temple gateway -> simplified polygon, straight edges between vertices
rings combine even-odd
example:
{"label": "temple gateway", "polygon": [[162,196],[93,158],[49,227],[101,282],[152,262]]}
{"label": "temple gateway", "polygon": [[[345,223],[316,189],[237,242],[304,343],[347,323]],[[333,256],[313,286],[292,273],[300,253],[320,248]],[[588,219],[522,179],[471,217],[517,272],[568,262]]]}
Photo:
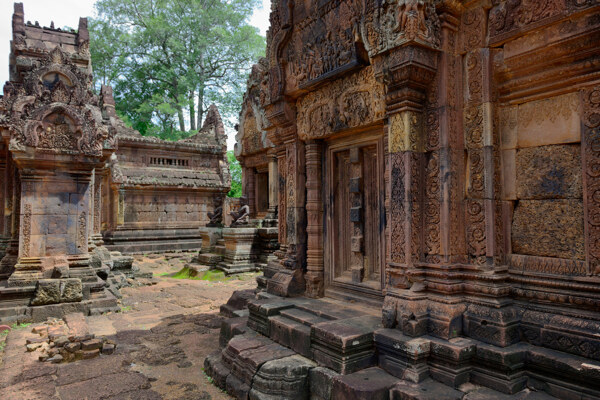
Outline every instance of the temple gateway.
{"label": "temple gateway", "polygon": [[[237,154],[244,166],[245,193],[259,211],[277,212],[280,246],[258,280],[265,289],[247,303],[248,310],[233,311],[240,297],[235,295],[222,310],[232,316],[220,331],[223,349],[207,359],[205,369],[218,386],[237,398],[388,399],[476,399],[466,392],[469,384],[487,387],[489,398],[528,398],[524,392],[564,399],[598,398],[600,394],[600,246],[598,179],[600,120],[600,3],[591,0],[537,1],[374,0],[312,1],[274,0],[272,6],[266,58],[254,68],[240,121]],[[270,188],[277,191],[277,204],[255,193],[271,170]]]}

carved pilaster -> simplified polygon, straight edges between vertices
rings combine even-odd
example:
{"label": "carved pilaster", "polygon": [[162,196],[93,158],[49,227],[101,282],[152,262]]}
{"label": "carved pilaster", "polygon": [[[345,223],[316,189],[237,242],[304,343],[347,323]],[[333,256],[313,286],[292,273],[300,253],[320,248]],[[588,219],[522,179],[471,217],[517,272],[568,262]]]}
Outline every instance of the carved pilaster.
{"label": "carved pilaster", "polygon": [[307,223],[307,233],[308,237],[307,250],[306,295],[310,297],[322,297],[324,292],[324,271],[323,248],[323,219],[322,176],[322,144],[317,141],[309,141],[306,145],[306,179],[307,197],[306,201]]}
{"label": "carved pilaster", "polygon": [[594,275],[600,275],[600,85],[581,90],[581,98],[583,106],[582,135],[582,155],[584,187],[585,222],[586,242],[586,256],[589,266],[589,272]]}
{"label": "carved pilaster", "polygon": [[427,145],[426,138],[424,133],[425,109],[427,94],[437,68],[438,51],[433,48],[426,48],[409,43],[392,51],[387,58],[380,58],[374,65],[377,77],[387,83],[386,108],[388,115],[388,122],[386,126],[388,142],[388,164],[390,172],[388,186],[391,199],[388,209],[388,218],[389,230],[387,283],[389,287],[410,288],[415,280],[407,275],[406,270],[421,259],[423,252],[423,215],[425,206],[423,184]]}
{"label": "carved pilaster", "polygon": [[278,180],[277,178],[278,196],[279,236],[280,249],[274,253],[280,259],[282,259],[287,247],[287,242],[286,203],[287,199],[286,188],[286,161],[287,163],[285,148],[281,148],[283,150],[278,152],[277,156]]}

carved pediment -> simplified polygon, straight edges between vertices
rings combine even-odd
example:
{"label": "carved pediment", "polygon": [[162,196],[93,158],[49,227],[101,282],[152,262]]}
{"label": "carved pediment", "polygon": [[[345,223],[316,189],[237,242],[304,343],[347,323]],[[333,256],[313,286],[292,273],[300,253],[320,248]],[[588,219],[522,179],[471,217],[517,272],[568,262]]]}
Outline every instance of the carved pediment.
{"label": "carved pediment", "polygon": [[383,85],[375,80],[372,68],[365,68],[349,76],[332,82],[315,91],[308,94],[298,101],[298,134],[303,140],[318,138],[322,138],[343,130],[367,125],[383,119],[385,110]]}
{"label": "carved pediment", "polygon": [[27,148],[35,148],[37,151],[101,157],[103,147],[112,148],[116,146],[114,136],[115,130],[110,119],[103,119],[99,98],[91,92],[91,74],[78,68],[58,46],[42,59],[37,66],[25,76],[22,83],[16,82],[5,87],[5,117],[10,127],[12,151],[23,151]]}

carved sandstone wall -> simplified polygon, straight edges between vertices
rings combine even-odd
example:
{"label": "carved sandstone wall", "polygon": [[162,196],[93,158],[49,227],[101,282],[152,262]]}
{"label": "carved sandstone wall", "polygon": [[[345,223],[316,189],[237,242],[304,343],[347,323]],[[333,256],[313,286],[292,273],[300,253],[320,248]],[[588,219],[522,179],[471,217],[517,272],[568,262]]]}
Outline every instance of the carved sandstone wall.
{"label": "carved sandstone wall", "polygon": [[111,165],[111,174],[105,178],[110,187],[111,206],[105,210],[103,234],[109,248],[129,253],[182,250],[199,250],[201,243],[199,228],[208,222],[207,212],[213,212],[214,196],[225,196],[230,186],[229,166],[226,160],[226,138],[223,125],[217,109],[213,104],[209,110],[202,129],[190,138],[174,142],[163,141],[156,138],[144,137],[137,132],[120,125],[118,133],[119,148]]}
{"label": "carved sandstone wall", "polygon": [[[273,1],[267,51],[267,85],[259,95],[268,123],[263,126],[278,158],[280,250],[267,284],[268,291],[281,295],[334,296],[383,305],[383,324],[410,336],[430,335],[447,340],[460,336],[505,348],[521,341],[600,361],[600,343],[590,333],[600,327],[599,305],[600,281],[596,143],[600,118],[598,75],[600,68],[600,4],[594,0],[510,1],[297,1]],[[564,326],[578,327],[566,334]]]}

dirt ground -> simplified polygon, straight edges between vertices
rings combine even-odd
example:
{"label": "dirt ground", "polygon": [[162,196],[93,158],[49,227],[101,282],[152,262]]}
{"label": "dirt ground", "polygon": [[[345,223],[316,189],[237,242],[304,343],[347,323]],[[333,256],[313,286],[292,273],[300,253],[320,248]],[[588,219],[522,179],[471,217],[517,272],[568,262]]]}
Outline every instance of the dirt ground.
{"label": "dirt ground", "polygon": [[116,351],[113,355],[101,355],[93,359],[57,364],[39,361],[40,351],[26,352],[26,339],[40,336],[31,332],[33,326],[14,326],[7,336],[1,337],[0,352],[0,398],[4,400],[92,400],[101,399],[138,400],[171,399],[185,400],[230,399],[228,395],[212,385],[203,371],[204,358],[217,349],[220,325],[219,306],[227,301],[234,290],[254,288],[256,274],[243,274],[229,279],[217,274],[210,274],[202,279],[179,279],[167,276],[193,264],[191,253],[161,256],[137,256],[136,263],[143,272],[152,272],[155,278],[138,281],[134,286],[122,289],[121,312],[88,317],[90,329],[97,337],[103,336],[118,343]]}

